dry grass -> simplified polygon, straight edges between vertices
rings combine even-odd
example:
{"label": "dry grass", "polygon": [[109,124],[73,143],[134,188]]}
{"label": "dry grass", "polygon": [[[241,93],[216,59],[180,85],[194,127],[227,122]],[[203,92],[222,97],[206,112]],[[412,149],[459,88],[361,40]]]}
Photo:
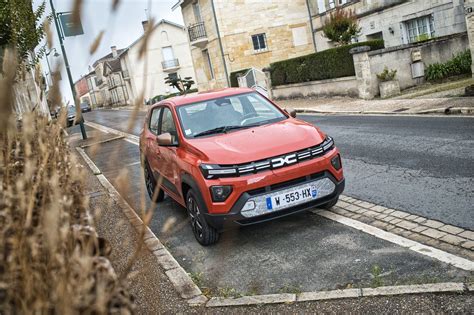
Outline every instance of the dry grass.
{"label": "dry grass", "polygon": [[109,251],[104,240],[98,238],[88,211],[88,200],[85,196],[82,170],[69,152],[62,127],[65,120],[64,114],[57,122],[52,123],[46,118],[33,113],[23,115],[21,123],[17,121],[13,111],[12,87],[17,69],[14,64],[8,65],[14,53],[8,52],[5,59],[3,75],[0,80],[0,127],[0,234],[0,314],[34,314],[52,313],[63,314],[86,313],[133,313],[134,307],[132,299],[125,289],[125,285],[115,273],[108,259],[104,257]]}

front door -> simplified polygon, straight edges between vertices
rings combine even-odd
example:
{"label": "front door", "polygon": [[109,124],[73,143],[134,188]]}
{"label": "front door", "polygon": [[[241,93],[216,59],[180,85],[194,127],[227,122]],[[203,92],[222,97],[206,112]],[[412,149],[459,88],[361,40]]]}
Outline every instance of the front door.
{"label": "front door", "polygon": [[[160,146],[160,151],[161,161],[162,165],[160,166],[161,174],[163,177],[163,182],[162,186],[165,188],[168,193],[172,193],[177,197],[179,197],[179,191],[177,186],[178,184],[179,174],[177,162],[177,146],[168,146],[166,147]],[[178,136],[176,128],[176,124],[171,111],[169,107],[164,107],[161,114],[160,125],[160,134],[168,133],[171,134],[173,140],[172,142],[177,145],[178,143]]]}

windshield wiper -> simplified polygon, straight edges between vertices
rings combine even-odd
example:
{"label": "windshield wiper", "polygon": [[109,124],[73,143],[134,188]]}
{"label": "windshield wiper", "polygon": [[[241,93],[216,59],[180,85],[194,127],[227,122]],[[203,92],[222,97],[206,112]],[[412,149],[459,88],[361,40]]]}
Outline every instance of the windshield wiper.
{"label": "windshield wiper", "polygon": [[245,128],[248,126],[232,125],[230,126],[223,126],[215,128],[201,132],[195,135],[194,134],[194,138],[202,136],[214,134],[219,133],[225,133],[230,130]]}

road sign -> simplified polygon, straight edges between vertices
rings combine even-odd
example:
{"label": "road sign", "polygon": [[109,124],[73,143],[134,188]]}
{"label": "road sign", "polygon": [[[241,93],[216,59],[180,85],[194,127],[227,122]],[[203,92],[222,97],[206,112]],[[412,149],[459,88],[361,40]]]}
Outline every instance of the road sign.
{"label": "road sign", "polygon": [[63,13],[59,13],[58,15],[62,28],[65,37],[68,37],[80,35],[84,34],[81,21],[79,19],[78,23],[74,23],[72,19],[72,13],[70,12],[65,12]]}

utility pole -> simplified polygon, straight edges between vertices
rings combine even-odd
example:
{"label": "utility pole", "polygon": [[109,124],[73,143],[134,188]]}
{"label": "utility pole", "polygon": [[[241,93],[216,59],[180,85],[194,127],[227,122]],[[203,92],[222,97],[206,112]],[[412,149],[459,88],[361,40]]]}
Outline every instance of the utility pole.
{"label": "utility pole", "polygon": [[61,31],[59,25],[58,18],[54,7],[53,0],[50,0],[50,4],[52,12],[53,17],[58,35],[65,65],[70,86],[73,98],[74,103],[76,107],[76,113],[79,113],[79,123],[81,131],[82,137],[84,140],[88,138],[86,132],[84,125],[84,120],[80,108],[80,104],[76,104],[76,93],[71,73],[70,68],[65,49]]}

